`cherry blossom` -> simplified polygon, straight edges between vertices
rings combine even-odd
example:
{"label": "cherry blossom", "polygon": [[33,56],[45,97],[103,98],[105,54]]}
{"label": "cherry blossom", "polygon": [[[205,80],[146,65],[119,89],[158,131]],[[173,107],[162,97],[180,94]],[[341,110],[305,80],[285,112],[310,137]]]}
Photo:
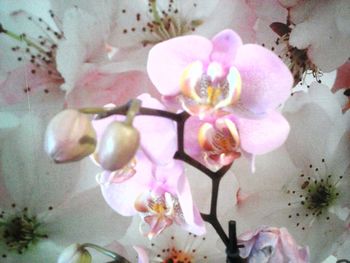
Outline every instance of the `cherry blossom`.
{"label": "cherry blossom", "polygon": [[[286,142],[286,146],[275,152],[257,161],[257,172],[252,185],[251,178],[246,177],[244,168],[236,163],[236,175],[241,184],[241,188],[238,194],[238,216],[243,218],[247,225],[254,221],[253,225],[265,223],[273,224],[287,228],[300,245],[309,246],[310,250],[311,262],[321,262],[333,252],[341,235],[346,229],[346,220],[349,215],[349,200],[347,188],[349,183],[348,173],[349,163],[349,145],[348,140],[349,114],[343,115],[338,100],[327,87],[314,83],[310,88],[308,93],[302,92],[295,93],[285,106],[285,114],[291,126],[291,132]],[[256,218],[259,222],[254,219],[254,213],[260,214]],[[273,167],[265,164],[273,162]],[[242,229],[248,227],[243,224]]]}
{"label": "cherry blossom", "polygon": [[[52,162],[43,150],[43,136],[48,121],[53,115],[51,109],[46,107],[45,110],[24,110],[0,111],[1,158],[0,217],[0,231],[1,235],[0,250],[1,262],[8,263],[19,262],[55,262],[61,250],[73,241],[80,242],[85,240],[108,245],[114,238],[122,236],[128,224],[128,220],[115,215],[105,203],[97,187],[86,190],[82,188],[76,189],[78,182],[84,177],[88,177],[84,165],[78,163],[58,166]],[[119,228],[112,229],[109,227],[118,224]],[[54,111],[58,108],[56,104]]]}
{"label": "cherry blossom", "polygon": [[[62,33],[52,22],[48,8],[48,1],[32,1],[32,6],[22,1],[4,1],[1,3],[7,7],[2,9],[2,16],[0,35],[1,42],[0,65],[0,100],[3,105],[8,104],[12,104],[27,98],[29,93],[37,93],[43,101],[49,92],[57,92],[57,88],[62,82],[62,78],[56,67],[56,52],[58,43],[62,37]],[[36,6],[36,8],[31,7]]]}
{"label": "cherry blossom", "polygon": [[134,218],[125,236],[120,240],[124,245],[127,251],[128,257],[132,262],[146,263],[153,262],[167,262],[172,260],[176,263],[176,260],[184,262],[221,262],[225,260],[225,257],[223,253],[223,247],[218,244],[218,237],[214,229],[210,226],[206,224],[207,234],[200,236],[187,232],[175,225],[171,226],[167,231],[151,240],[138,236],[137,232],[138,232],[139,219]]}

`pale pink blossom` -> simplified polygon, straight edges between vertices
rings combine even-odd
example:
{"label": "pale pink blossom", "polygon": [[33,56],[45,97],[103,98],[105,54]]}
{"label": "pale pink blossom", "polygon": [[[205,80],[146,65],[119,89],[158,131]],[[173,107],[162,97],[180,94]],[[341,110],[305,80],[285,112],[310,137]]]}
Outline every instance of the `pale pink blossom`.
{"label": "pale pink blossom", "polygon": [[349,117],[349,113],[343,114],[337,97],[325,86],[316,82],[309,88],[308,92],[298,92],[286,103],[284,110],[291,127],[291,132],[284,146],[276,151],[260,158],[256,162],[257,171],[255,178],[250,178],[245,175],[249,170],[249,165],[237,160],[234,170],[240,184],[238,208],[234,214],[237,221],[242,222],[238,227],[242,230],[264,224],[273,224],[279,227],[286,227],[300,245],[309,246],[311,262],[321,262],[333,252],[347,227],[347,219],[350,213],[349,191],[345,190],[349,187]]}

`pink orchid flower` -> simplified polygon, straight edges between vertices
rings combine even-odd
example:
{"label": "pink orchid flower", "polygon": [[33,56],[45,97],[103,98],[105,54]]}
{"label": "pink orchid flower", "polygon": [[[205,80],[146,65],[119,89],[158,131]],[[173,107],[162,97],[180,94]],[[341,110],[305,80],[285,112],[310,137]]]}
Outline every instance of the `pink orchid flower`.
{"label": "pink orchid flower", "polygon": [[[140,147],[133,161],[126,167],[116,172],[104,171],[100,174],[99,179],[103,196],[108,204],[116,211],[123,216],[131,216],[139,214],[144,221],[140,226],[140,231],[144,234],[151,238],[159,234],[167,227],[175,223],[187,230],[196,234],[201,235],[205,233],[204,223],[197,208],[193,202],[189,183],[184,173],[184,169],[183,164],[179,161],[175,161],[173,157],[177,149],[176,125],[170,120],[164,118],[149,116],[137,116],[134,121],[134,125],[140,132]],[[120,120],[120,116],[113,116],[105,119],[93,121],[98,138],[109,123],[116,120]],[[147,94],[144,94],[138,97],[142,102],[145,107],[160,109],[165,109],[162,104]]]}
{"label": "pink orchid flower", "polygon": [[283,63],[274,53],[258,45],[252,44],[243,45],[240,37],[231,30],[224,30],[216,35],[212,40],[199,36],[187,36],[171,39],[155,46],[150,52],[148,62],[148,72],[151,80],[156,87],[168,100],[172,98],[180,101],[184,109],[193,115],[186,123],[185,143],[187,152],[194,157],[203,157],[210,163],[214,163],[220,166],[230,163],[235,159],[239,157],[241,152],[251,156],[267,153],[279,147],[286,140],[289,130],[289,125],[283,116],[276,109],[289,97],[294,78]]}
{"label": "pink orchid flower", "polygon": [[305,263],[309,262],[309,253],[308,248],[304,248],[300,247],[289,233],[286,228],[281,228],[262,226],[254,231],[250,231],[238,236],[239,242],[245,247],[240,249],[240,255],[244,258],[248,258],[248,263],[264,262],[268,263],[277,262],[286,262]]}

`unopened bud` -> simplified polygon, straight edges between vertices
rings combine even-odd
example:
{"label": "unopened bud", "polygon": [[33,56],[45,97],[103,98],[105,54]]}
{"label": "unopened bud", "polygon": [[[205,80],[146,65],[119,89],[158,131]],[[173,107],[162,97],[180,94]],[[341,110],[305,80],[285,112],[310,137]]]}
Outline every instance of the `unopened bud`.
{"label": "unopened bud", "polygon": [[50,122],[47,128],[45,136],[45,150],[54,161],[58,163],[77,161],[94,152],[96,145],[96,133],[88,117],[84,114],[72,109],[67,109],[56,115]]}
{"label": "unopened bud", "polygon": [[104,169],[111,171],[119,170],[129,163],[135,155],[136,152],[139,146],[140,136],[138,130],[128,124],[121,122],[116,121],[109,124],[104,133],[99,144],[96,156],[97,160]]}
{"label": "unopened bud", "polygon": [[90,263],[92,262],[92,258],[89,252],[85,248],[78,244],[72,244],[63,250],[58,259],[57,263]]}

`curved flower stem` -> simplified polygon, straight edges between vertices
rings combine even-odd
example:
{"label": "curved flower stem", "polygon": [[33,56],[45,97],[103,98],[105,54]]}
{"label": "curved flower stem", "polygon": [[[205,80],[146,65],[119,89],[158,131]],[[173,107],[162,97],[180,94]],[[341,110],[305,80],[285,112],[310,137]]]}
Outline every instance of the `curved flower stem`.
{"label": "curved flower stem", "polygon": [[81,245],[81,247],[86,248],[90,248],[94,249],[99,252],[107,256],[111,257],[114,261],[111,262],[120,263],[130,263],[130,261],[129,261],[123,257],[119,255],[114,252],[99,246],[91,243],[85,243]]}
{"label": "curved flower stem", "polygon": [[[138,115],[146,115],[167,118],[177,122],[177,139],[178,149],[173,158],[176,159],[181,160],[199,170],[208,176],[212,181],[212,191],[211,198],[210,213],[208,214],[201,213],[203,220],[211,224],[216,231],[222,241],[226,245],[227,262],[232,263],[244,262],[242,258],[240,258],[236,235],[236,225],[235,221],[229,221],[229,235],[226,234],[217,217],[217,205],[220,182],[222,178],[231,167],[232,163],[223,167],[215,172],[214,172],[190,156],[185,152],[184,145],[185,122],[191,116],[186,112],[182,112],[178,114],[162,110],[140,107]],[[128,104],[108,110],[97,115],[96,119],[104,118],[115,114],[126,115],[131,104],[129,102]]]}

